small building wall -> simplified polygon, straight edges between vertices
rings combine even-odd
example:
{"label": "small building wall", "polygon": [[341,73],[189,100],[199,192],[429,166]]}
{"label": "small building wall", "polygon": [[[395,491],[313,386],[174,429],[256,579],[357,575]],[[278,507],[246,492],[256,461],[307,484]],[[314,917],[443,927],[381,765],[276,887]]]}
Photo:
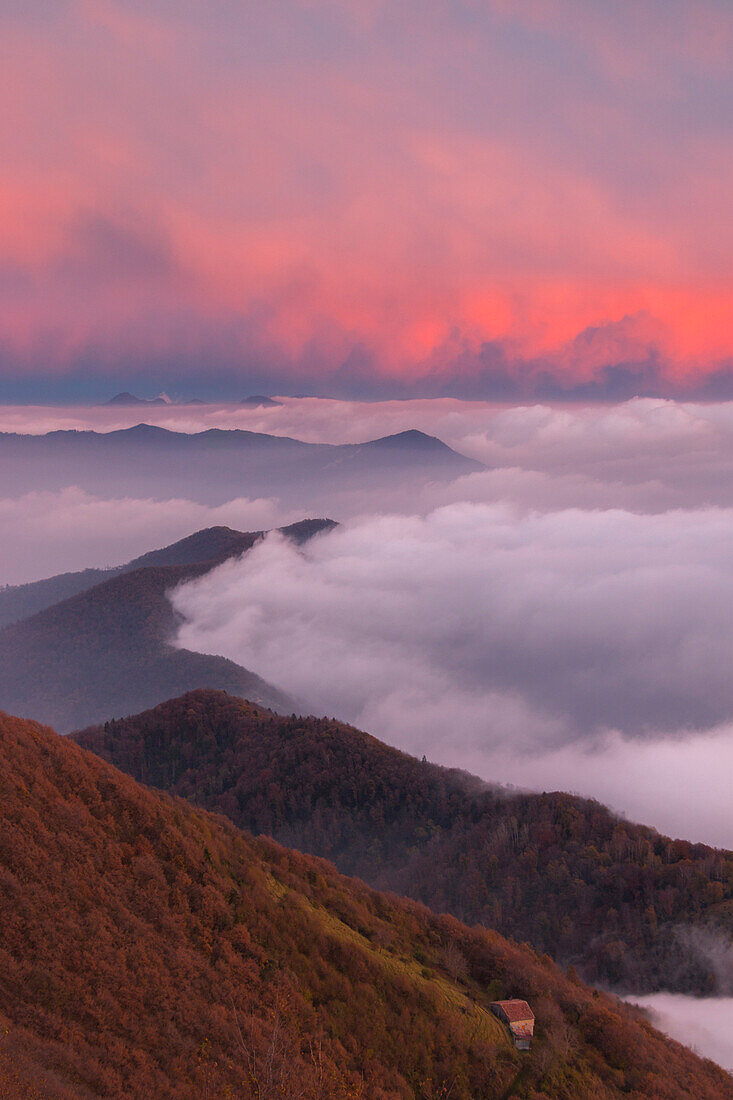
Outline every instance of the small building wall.
{"label": "small building wall", "polygon": [[511,1000],[507,1001],[493,1002],[490,1006],[491,1010],[508,1028],[514,1040],[516,1049],[529,1051],[533,1037],[535,1017],[528,1003],[522,1000]]}

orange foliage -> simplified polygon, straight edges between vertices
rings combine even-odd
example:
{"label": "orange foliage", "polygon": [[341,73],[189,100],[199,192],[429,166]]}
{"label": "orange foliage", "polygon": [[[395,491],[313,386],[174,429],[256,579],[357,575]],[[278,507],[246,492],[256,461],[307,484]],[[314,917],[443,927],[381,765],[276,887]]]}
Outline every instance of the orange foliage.
{"label": "orange foliage", "polygon": [[160,787],[229,816],[238,826],[334,861],[341,870],[453,914],[470,923],[481,923],[533,945],[565,964],[574,963],[587,980],[642,991],[664,987],[699,993],[714,992],[715,976],[708,963],[681,949],[676,930],[685,923],[733,921],[733,853],[667,838],[648,828],[621,820],[599,803],[564,794],[511,794],[462,774],[421,762],[343,724],[327,719],[282,717],[219,692],[196,691],[140,715],[80,733],[77,740],[143,782]]}
{"label": "orange foliage", "polygon": [[[145,789],[90,753],[36,724],[0,715],[3,782],[0,792],[0,1012],[38,1070],[37,1092],[52,1099],[50,1080],[62,1081],[75,1097],[279,1100],[406,1100],[500,1098],[521,1071],[523,1094],[561,1100],[665,1098],[669,1100],[733,1098],[733,1081],[722,1071],[662,1037],[620,1003],[569,980],[550,962],[487,931],[466,928],[450,917],[435,917],[418,904],[389,897],[339,875],[328,864],[238,832],[227,820]],[[530,1057],[522,1061],[502,1032],[492,1031],[487,1005],[496,995],[527,997],[536,1007],[538,1040]]]}

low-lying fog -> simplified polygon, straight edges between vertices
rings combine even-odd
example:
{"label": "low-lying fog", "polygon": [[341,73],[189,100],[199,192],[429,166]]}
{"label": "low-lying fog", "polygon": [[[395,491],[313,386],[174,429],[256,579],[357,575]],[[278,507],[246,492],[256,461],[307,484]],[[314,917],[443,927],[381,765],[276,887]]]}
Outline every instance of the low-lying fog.
{"label": "low-lying fog", "polygon": [[693,998],[681,994],[660,993],[640,997],[636,996],[628,998],[629,1002],[641,1006],[649,1013],[651,1022],[655,1027],[704,1056],[716,1062],[727,1070],[733,1073],[733,1031],[730,1024],[733,1019],[733,998]]}
{"label": "low-lying fog", "polygon": [[184,647],[232,657],[323,713],[334,714],[414,753],[519,785],[582,790],[672,833],[725,845],[733,834],[733,805],[731,801],[733,668],[733,514],[714,509],[642,515],[621,511],[568,510],[530,514],[509,505],[465,503],[443,506],[424,517],[383,516],[353,521],[299,550],[276,535],[171,597],[186,621],[178,638]]}

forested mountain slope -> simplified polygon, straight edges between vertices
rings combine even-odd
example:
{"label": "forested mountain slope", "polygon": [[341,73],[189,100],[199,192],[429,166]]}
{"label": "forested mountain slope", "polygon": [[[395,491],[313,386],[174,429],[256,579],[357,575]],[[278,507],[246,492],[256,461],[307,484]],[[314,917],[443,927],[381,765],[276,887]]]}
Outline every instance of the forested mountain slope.
{"label": "forested mountain slope", "polygon": [[733,923],[733,854],[665,837],[650,828],[624,821],[596,802],[564,794],[510,794],[459,773],[419,761],[343,724],[326,719],[281,717],[219,692],[195,692],[143,714],[77,734],[78,741],[145,783],[164,788],[229,816],[239,826],[333,860],[341,870],[451,913],[470,924],[479,922],[537,946],[565,964],[574,964],[586,979],[640,992],[663,988],[710,993],[716,991],[716,966],[685,938],[685,929],[700,924],[730,930]]}
{"label": "forested mountain slope", "polygon": [[[196,687],[209,687],[244,694],[269,707],[291,711],[296,705],[276,688],[230,660],[175,648],[170,643],[177,623],[166,593],[180,582],[205,573],[226,558],[249,548],[263,534],[230,532],[222,539],[220,529],[215,538],[203,531],[188,540],[139,560],[148,564],[123,573],[21,621],[0,629],[0,706],[7,711],[50,723],[61,732],[113,715],[125,715]],[[282,530],[299,542],[333,525],[330,520],[309,520]],[[164,560],[192,558],[196,552],[207,556],[184,564],[158,564]]]}
{"label": "forested mountain slope", "polygon": [[[537,1099],[595,1100],[731,1100],[733,1081],[722,1070],[658,1034],[629,1008],[566,977],[553,964],[491,932],[469,928],[340,876],[327,864],[239,832],[227,820],[142,787],[82,748],[35,724],[0,715],[0,1019],[0,1078],[4,1100],[37,1097],[146,1100],[201,1100],[207,1098],[318,1100]],[[496,996],[522,996],[531,1002],[537,1017],[536,1040],[530,1055],[518,1054],[487,1006]]]}

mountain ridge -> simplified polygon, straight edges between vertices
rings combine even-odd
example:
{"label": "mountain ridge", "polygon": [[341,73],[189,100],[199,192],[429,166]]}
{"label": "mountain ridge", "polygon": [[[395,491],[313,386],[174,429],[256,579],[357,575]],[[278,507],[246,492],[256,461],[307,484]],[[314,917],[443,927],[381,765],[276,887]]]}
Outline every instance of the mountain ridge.
{"label": "mountain ridge", "polygon": [[199,432],[186,433],[152,425],[139,424],[132,427],[104,432],[63,429],[43,435],[0,434],[0,491],[11,495],[38,490],[51,491],[73,485],[97,495],[175,496],[210,504],[221,504],[240,497],[276,497],[287,506],[329,512],[329,498],[350,492],[391,490],[397,477],[407,490],[435,481],[443,482],[486,469],[482,464],[457,452],[439,440],[414,430],[361,443],[343,444],[311,443],[288,437],[235,429],[209,428]]}
{"label": "mountain ridge", "polygon": [[577,967],[586,980],[644,993],[662,988],[714,994],[718,978],[713,962],[679,939],[681,930],[702,926],[730,937],[733,926],[733,853],[668,838],[647,827],[624,821],[599,803],[560,792],[542,794],[508,793],[462,773],[422,762],[332,718],[282,717],[217,692],[194,692],[142,714],[74,734],[77,741],[137,778],[229,816],[239,826],[333,861],[342,872],[360,877],[374,886],[412,897],[471,924],[482,923]]}
{"label": "mountain ridge", "polygon": [[171,402],[162,395],[148,399],[139,397],[128,391],[122,391],[102,404],[108,406],[165,406]]}
{"label": "mountain ridge", "polygon": [[[269,685],[256,674],[223,657],[196,653],[171,645],[178,621],[166,594],[179,583],[200,576],[233,555],[244,553],[263,537],[264,532],[234,533],[223,552],[206,560],[167,565],[153,564],[119,573],[34,614],[0,629],[0,706],[7,711],[46,722],[65,732],[101,719],[110,713],[127,714],[196,687],[215,687],[238,694],[250,693],[261,705],[291,712],[297,708],[295,702],[273,685]],[[309,520],[281,529],[296,543],[334,526],[331,520]],[[159,553],[176,554],[189,540],[183,540]]]}
{"label": "mountain ridge", "polygon": [[[123,573],[127,573],[152,565],[192,564],[203,561],[211,561],[249,549],[251,536],[262,537],[266,531],[244,532],[221,525],[201,529],[164,547],[146,552],[121,565],[104,568],[92,568],[64,573],[19,585],[12,585],[0,590],[0,627],[28,618],[36,613]],[[298,541],[305,538],[310,524],[322,525],[312,530],[325,530],[336,521],[324,520],[304,520],[281,528],[282,532]]]}

